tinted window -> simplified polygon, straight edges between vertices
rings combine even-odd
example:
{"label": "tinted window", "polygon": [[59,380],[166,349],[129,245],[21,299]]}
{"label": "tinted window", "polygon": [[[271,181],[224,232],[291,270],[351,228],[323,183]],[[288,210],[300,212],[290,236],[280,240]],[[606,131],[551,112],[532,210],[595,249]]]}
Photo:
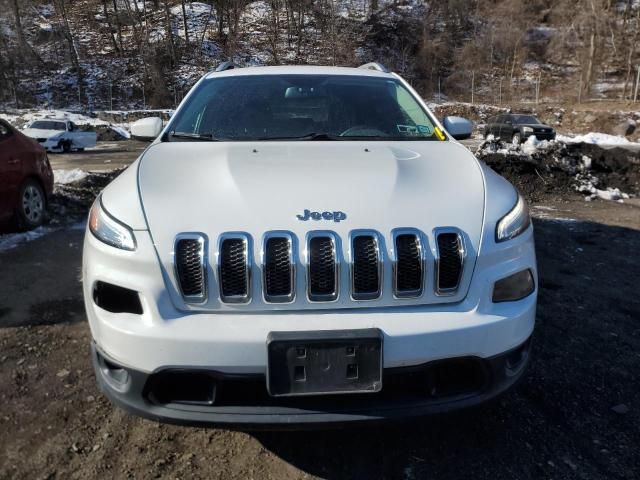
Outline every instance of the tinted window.
{"label": "tinted window", "polygon": [[358,76],[326,75],[245,75],[210,79],[203,82],[191,96],[186,106],[176,113],[169,131],[213,136],[225,140],[262,140],[296,138],[316,134],[326,134],[332,137],[413,140],[438,140],[434,130],[434,124],[426,111],[400,82],[394,79]]}
{"label": "tinted window", "polygon": [[515,115],[514,118],[516,124],[539,124],[541,123],[536,117],[529,115]]}
{"label": "tinted window", "polygon": [[35,121],[28,127],[33,129],[54,130],[59,130],[66,131],[66,124],[63,122],[52,121],[44,120],[39,121]]}

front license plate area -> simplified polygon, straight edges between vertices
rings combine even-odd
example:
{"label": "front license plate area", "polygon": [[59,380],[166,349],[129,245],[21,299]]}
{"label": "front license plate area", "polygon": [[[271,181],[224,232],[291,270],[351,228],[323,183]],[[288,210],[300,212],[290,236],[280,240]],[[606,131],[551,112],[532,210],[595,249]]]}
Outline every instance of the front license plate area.
{"label": "front license plate area", "polygon": [[382,335],[378,329],[296,332],[270,332],[267,343],[268,357],[267,388],[271,396],[288,396],[379,392],[382,387]]}

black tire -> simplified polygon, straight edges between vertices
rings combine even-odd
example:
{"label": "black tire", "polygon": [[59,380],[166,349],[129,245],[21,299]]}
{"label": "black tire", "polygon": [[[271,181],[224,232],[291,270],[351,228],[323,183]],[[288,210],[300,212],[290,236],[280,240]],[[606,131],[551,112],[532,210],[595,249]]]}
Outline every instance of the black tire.
{"label": "black tire", "polygon": [[86,149],[82,148],[77,148],[76,151],[78,152],[82,152]]}
{"label": "black tire", "polygon": [[16,221],[18,229],[22,231],[32,229],[42,225],[46,216],[46,198],[43,190],[39,183],[33,179],[28,179],[22,185],[19,190],[18,203],[16,210]]}
{"label": "black tire", "polygon": [[68,141],[63,141],[62,144],[63,152],[65,153],[69,153],[71,150],[71,143]]}

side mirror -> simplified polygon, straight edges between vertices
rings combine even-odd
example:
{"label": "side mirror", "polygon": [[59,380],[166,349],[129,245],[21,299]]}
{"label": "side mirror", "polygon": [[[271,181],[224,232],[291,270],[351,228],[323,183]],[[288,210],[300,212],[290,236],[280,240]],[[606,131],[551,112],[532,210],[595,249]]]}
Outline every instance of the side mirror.
{"label": "side mirror", "polygon": [[138,120],[131,124],[131,136],[137,140],[148,141],[154,140],[161,132],[163,128],[163,123],[161,117],[151,117]]}
{"label": "side mirror", "polygon": [[465,118],[452,116],[448,116],[443,119],[443,125],[445,129],[454,139],[459,140],[467,139],[471,137],[473,128],[473,123]]}

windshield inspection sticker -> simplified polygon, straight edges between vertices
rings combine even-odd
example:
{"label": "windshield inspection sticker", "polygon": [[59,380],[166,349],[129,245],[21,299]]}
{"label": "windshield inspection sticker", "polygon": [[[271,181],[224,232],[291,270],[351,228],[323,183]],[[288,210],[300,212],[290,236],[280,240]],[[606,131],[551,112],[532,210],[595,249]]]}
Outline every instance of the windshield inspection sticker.
{"label": "windshield inspection sticker", "polygon": [[409,134],[414,134],[418,133],[418,130],[416,126],[406,125],[397,125],[397,128],[400,133]]}

